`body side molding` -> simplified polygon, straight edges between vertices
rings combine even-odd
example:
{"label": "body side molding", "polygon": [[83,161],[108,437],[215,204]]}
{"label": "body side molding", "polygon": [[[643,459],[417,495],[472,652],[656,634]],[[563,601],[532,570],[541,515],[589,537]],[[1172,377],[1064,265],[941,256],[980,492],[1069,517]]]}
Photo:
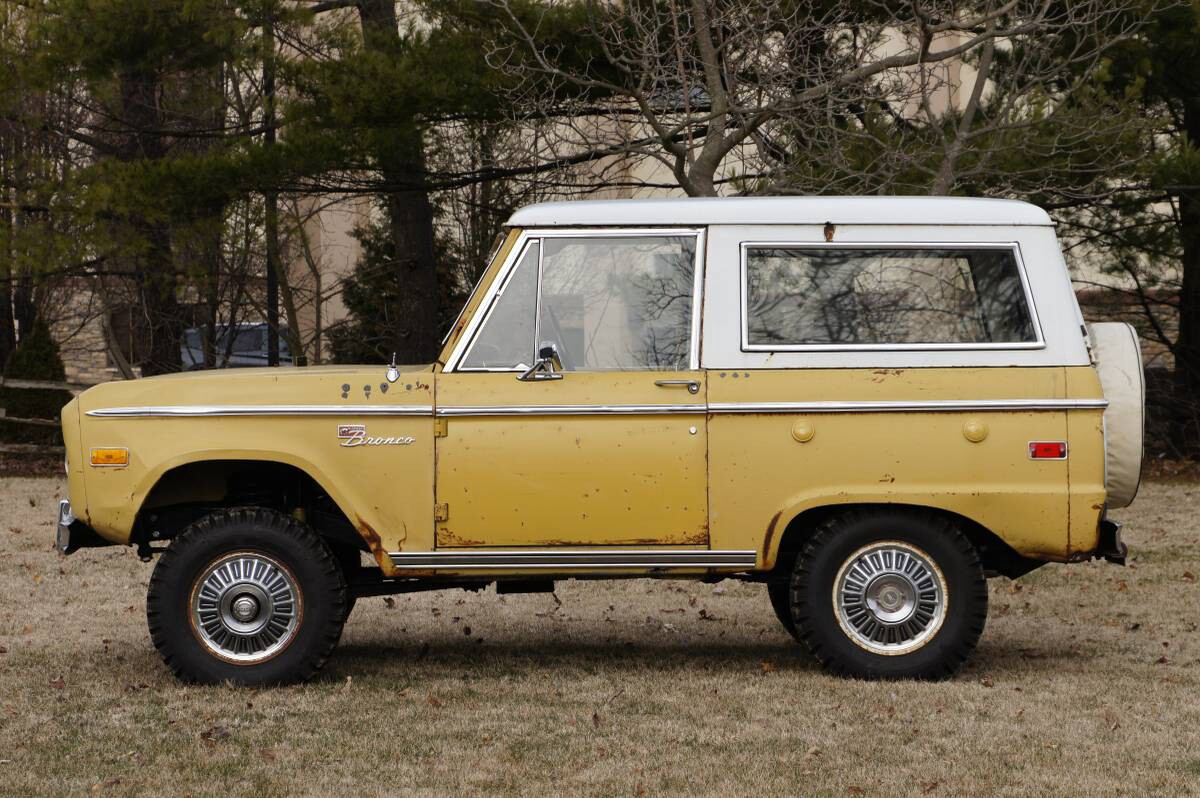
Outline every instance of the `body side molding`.
{"label": "body side molding", "polygon": [[278,405],[223,406],[191,405],[99,408],[87,411],[87,416],[104,418],[274,416],[431,416],[445,417],[496,416],[706,414],[873,413],[920,412],[1052,411],[1105,409],[1109,404],[1106,399],[1052,399],[835,401],[783,402],[745,402],[698,404],[491,406],[447,406],[435,408],[428,405]]}

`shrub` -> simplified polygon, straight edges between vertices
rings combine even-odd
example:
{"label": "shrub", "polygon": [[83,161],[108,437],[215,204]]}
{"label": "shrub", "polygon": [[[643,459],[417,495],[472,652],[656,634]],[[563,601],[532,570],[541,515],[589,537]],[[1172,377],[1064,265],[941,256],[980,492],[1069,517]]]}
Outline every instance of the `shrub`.
{"label": "shrub", "polygon": [[[21,340],[17,347],[10,356],[4,368],[5,379],[65,381],[65,370],[56,345],[47,326],[39,320]],[[70,392],[56,389],[24,389],[5,386],[0,393],[0,406],[5,408],[7,417],[57,419],[63,406],[72,399]]]}

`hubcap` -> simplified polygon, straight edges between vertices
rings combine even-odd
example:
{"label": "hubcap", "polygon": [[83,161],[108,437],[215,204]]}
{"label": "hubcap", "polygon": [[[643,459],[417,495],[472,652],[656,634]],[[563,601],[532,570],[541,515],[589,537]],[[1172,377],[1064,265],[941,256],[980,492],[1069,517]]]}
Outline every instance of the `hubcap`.
{"label": "hubcap", "polygon": [[269,556],[255,552],[240,552],[222,557],[210,565],[195,581],[191,594],[190,622],[196,638],[218,658],[239,664],[253,664],[267,660],[283,650],[292,640],[297,632],[302,611],[302,602],[295,578],[286,567]]}
{"label": "hubcap", "polygon": [[845,561],[834,580],[833,600],[839,625],[855,644],[873,653],[891,655],[908,653],[921,647],[935,635],[945,618],[948,598],[943,575],[929,555],[913,545],[897,541],[881,541],[859,549]]}

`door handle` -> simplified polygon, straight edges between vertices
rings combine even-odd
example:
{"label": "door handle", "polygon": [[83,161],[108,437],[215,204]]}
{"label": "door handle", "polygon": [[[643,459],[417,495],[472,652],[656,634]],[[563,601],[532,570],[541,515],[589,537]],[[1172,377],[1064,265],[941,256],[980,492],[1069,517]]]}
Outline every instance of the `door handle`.
{"label": "door handle", "polygon": [[696,394],[700,391],[700,383],[696,380],[686,380],[682,379],[672,380],[666,379],[664,380],[656,380],[655,385],[659,387],[669,388],[678,387],[686,387],[689,393]]}

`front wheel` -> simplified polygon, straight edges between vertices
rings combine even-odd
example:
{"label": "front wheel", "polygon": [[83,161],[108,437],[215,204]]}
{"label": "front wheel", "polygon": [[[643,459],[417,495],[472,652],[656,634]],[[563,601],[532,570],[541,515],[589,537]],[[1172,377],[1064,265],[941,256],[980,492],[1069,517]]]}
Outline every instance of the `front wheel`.
{"label": "front wheel", "polygon": [[157,563],[150,581],[146,613],[151,637],[167,665],[184,681],[210,684],[228,681],[241,685],[273,684],[307,680],[321,668],[338,641],[347,612],[346,579],[328,547],[309,527],[281,513],[256,507],[218,511],[192,524],[174,539]]}
{"label": "front wheel", "polygon": [[793,614],[799,636],[823,665],[837,673],[863,678],[944,678],[956,672],[973,650],[984,627],[987,609],[987,587],[978,555],[964,535],[946,519],[935,514],[896,510],[850,512],[830,519],[815,531],[797,560],[790,585]]}

